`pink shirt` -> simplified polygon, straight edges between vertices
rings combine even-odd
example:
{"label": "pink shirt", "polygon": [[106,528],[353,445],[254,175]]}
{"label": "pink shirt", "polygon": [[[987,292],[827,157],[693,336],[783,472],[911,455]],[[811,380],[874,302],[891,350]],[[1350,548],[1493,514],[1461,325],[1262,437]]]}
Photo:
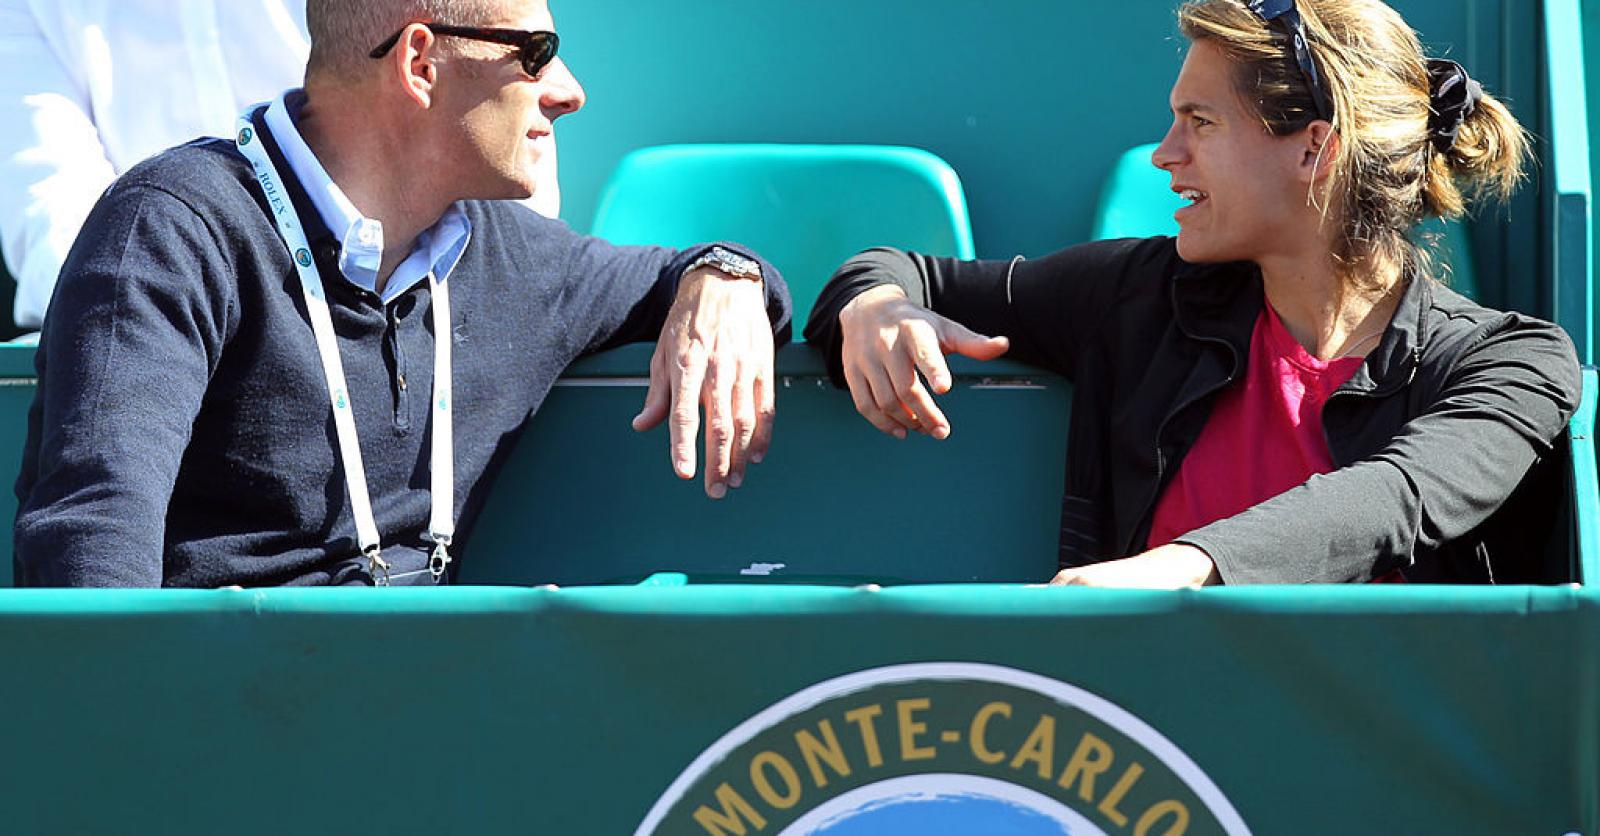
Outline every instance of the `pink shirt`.
{"label": "pink shirt", "polygon": [[1334,469],[1323,431],[1322,408],[1327,398],[1364,363],[1360,356],[1323,361],[1309,354],[1287,330],[1271,306],[1265,303],[1254,327],[1244,378],[1221,393],[1204,428],[1156,505],[1149,541],[1151,548],[1166,544],[1188,532],[1243,511],[1306,481],[1313,475]]}

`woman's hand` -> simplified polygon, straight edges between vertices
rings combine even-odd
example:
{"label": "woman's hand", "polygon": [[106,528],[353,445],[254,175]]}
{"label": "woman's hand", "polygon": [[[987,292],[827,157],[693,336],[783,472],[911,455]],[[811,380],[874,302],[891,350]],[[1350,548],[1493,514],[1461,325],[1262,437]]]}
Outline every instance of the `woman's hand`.
{"label": "woman's hand", "polygon": [[1006,337],[985,337],[908,301],[902,288],[889,285],[872,288],[857,295],[840,312],[843,371],[857,411],[882,432],[904,439],[909,429],[940,439],[950,436],[951,426],[931,396],[949,391],[953,382],[943,355],[956,352],[983,361],[1001,356],[1010,346]]}
{"label": "woman's hand", "polygon": [[1220,584],[1221,578],[1211,557],[1199,548],[1184,544],[1168,544],[1132,557],[1063,570],[1052,579],[1050,585],[1081,585],[1114,588],[1178,589]]}

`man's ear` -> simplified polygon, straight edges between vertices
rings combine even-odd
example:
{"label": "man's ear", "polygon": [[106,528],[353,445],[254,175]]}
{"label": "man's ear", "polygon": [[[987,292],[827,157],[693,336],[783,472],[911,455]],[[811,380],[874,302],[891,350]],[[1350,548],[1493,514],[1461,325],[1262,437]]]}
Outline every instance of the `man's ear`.
{"label": "man's ear", "polygon": [[392,51],[386,57],[389,77],[398,83],[402,94],[423,110],[431,106],[437,79],[437,60],[438,39],[427,26],[417,23],[406,27]]}
{"label": "man's ear", "polygon": [[1299,167],[1302,180],[1308,184],[1317,182],[1332,174],[1340,151],[1340,137],[1329,122],[1318,119],[1301,131],[1300,153],[1301,157]]}

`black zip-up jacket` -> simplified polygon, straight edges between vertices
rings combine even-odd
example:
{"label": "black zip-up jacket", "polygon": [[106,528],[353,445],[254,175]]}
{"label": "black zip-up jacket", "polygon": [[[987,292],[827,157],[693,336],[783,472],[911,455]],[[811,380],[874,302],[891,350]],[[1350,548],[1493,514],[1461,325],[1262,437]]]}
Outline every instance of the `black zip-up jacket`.
{"label": "black zip-up jacket", "polygon": [[[1326,439],[1336,468],[1238,514],[1178,538],[1209,553],[1226,583],[1363,582],[1399,569],[1409,581],[1480,582],[1532,579],[1560,500],[1552,492],[1558,440],[1579,399],[1579,372],[1572,343],[1560,328],[1528,316],[1485,309],[1429,278],[1408,280],[1393,320],[1363,365],[1322,407]],[[1173,238],[1089,242],[1036,260],[964,262],[887,250],[869,250],[846,263],[820,293],[805,337],[826,352],[833,380],[843,386],[838,311],[868,287],[891,283],[903,287],[910,299],[981,333],[1011,338],[1010,356],[1058,372],[1074,383],[1061,546],[1064,567],[1136,554],[1145,549],[1156,500],[1199,435],[1218,394],[1243,374],[1254,325],[1265,303],[1258,269],[1251,263],[1192,265],[1179,258]]]}

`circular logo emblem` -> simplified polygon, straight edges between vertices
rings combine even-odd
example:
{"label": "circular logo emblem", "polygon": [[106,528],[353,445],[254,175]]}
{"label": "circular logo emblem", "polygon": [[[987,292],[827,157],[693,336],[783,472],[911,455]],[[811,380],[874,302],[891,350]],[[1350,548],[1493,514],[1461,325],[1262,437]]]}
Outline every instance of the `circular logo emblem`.
{"label": "circular logo emblem", "polygon": [[303,266],[310,266],[312,262],[312,256],[308,249],[300,248],[295,252],[295,257],[299,264]]}
{"label": "circular logo emblem", "polygon": [[247,145],[253,140],[253,132],[251,128],[246,127],[241,130],[238,139],[238,143],[241,145]]}
{"label": "circular logo emblem", "polygon": [[673,782],[637,829],[634,836],[771,834],[775,836],[911,836],[933,832],[1034,836],[1181,836],[1250,834],[1248,828],[1218,788],[1189,757],[1154,729],[1120,707],[1075,686],[1011,668],[972,663],[925,663],[866,670],[814,685],[762,711],[717,740]]}

